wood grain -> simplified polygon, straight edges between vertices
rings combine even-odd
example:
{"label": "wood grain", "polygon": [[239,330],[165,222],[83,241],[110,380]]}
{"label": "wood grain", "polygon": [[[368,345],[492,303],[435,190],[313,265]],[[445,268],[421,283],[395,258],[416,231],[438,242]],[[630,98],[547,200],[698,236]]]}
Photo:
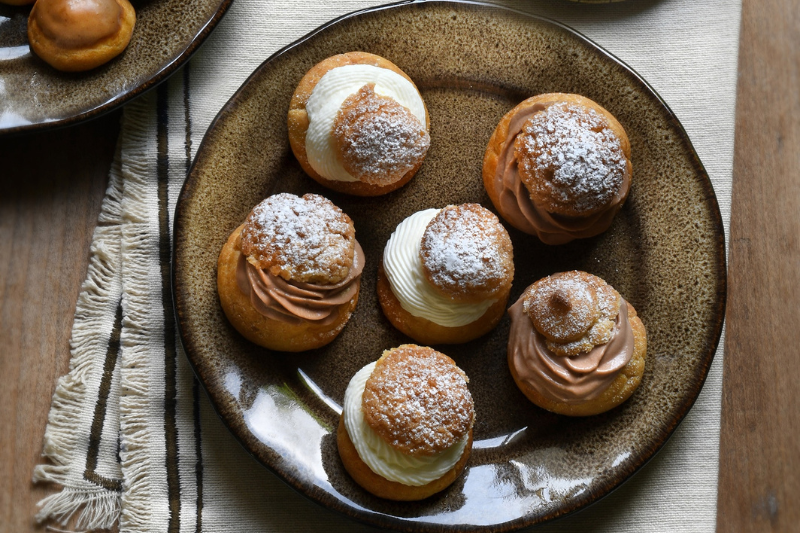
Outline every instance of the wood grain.
{"label": "wood grain", "polygon": [[740,46],[729,271],[726,346],[724,365],[717,528],[720,532],[800,531],[800,358],[798,352],[800,345],[800,96],[800,16],[796,3],[788,0],[744,0]]}
{"label": "wood grain", "polygon": [[4,139],[0,145],[0,268],[0,376],[4,380],[0,390],[0,531],[14,533],[35,530],[36,501],[55,491],[56,487],[32,484],[33,467],[41,461],[42,440],[52,395],[58,378],[68,371],[70,334],[77,297],[86,274],[91,238],[97,219],[118,134],[120,113],[116,112],[88,124],[53,132]]}

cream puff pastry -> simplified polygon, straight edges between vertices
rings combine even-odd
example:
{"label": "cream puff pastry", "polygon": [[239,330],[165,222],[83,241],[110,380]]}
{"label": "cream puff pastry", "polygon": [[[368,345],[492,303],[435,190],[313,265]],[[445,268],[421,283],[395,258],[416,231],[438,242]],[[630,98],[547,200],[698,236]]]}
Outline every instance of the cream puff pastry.
{"label": "cream puff pastry", "polygon": [[365,259],[350,218],[327,199],[318,195],[306,194],[301,198],[291,194],[282,193],[267,198],[253,209],[244,223],[231,234],[218,259],[217,286],[222,307],[231,324],[247,339],[266,348],[282,351],[302,351],[320,347],[330,342],[341,332],[356,306]]}
{"label": "cream puff pastry", "polygon": [[508,233],[494,214],[476,203],[419,211],[399,224],[385,247],[377,285],[379,298],[384,314],[395,327],[420,343],[429,344],[463,343],[484,335],[498,323],[504,312],[514,274],[513,249]]}
{"label": "cream puff pastry", "polygon": [[646,351],[646,331],[634,308],[621,297],[618,292],[599,277],[580,271],[569,271],[548,276],[531,285],[509,310],[511,321],[507,357],[511,373],[518,387],[533,403],[555,413],[572,416],[587,416],[601,413],[616,407],[629,398],[639,385],[644,371]]}
{"label": "cream puff pastry", "polygon": [[363,196],[375,196],[395,190],[408,182],[420,167],[430,144],[428,114],[422,97],[411,79],[393,63],[379,56],[362,52],[352,52],[328,58],[313,67],[301,80],[292,98],[288,115],[288,125],[290,145],[304,171],[317,182],[336,191]]}
{"label": "cream puff pastry", "polygon": [[379,497],[400,501],[421,500],[443,490],[455,480],[465,468],[472,447],[472,430],[475,418],[473,401],[467,386],[468,378],[449,357],[430,348],[413,345],[403,345],[384,352],[379,360],[364,367],[352,378],[345,393],[344,406],[337,433],[338,450],[345,468],[359,485]]}
{"label": "cream puff pastry", "polygon": [[573,94],[554,93],[535,96],[522,102],[503,117],[491,137],[484,157],[483,178],[485,188],[501,216],[519,230],[536,236],[547,245],[564,244],[574,239],[591,237],[606,231],[628,196],[632,174],[629,139],[619,122],[606,110],[588,98]]}
{"label": "cream puff pastry", "polygon": [[28,18],[28,37],[31,49],[41,58],[56,69],[64,71],[85,71],[105,63],[121,53],[127,46],[131,38],[136,19],[134,9],[128,0],[38,0],[34,5]]}

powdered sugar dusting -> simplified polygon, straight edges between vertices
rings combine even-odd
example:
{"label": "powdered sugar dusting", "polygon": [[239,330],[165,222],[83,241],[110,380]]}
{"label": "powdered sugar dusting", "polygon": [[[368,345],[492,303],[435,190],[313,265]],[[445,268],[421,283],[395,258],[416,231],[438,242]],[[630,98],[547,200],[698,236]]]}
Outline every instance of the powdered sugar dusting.
{"label": "powdered sugar dusting", "polygon": [[527,290],[523,302],[523,311],[529,315],[537,331],[547,338],[547,347],[557,355],[572,356],[589,351],[597,345],[607,343],[612,337],[615,320],[618,314],[621,299],[617,291],[598,277],[582,271],[571,271],[552,275],[538,281]]}
{"label": "powdered sugar dusting", "polygon": [[549,339],[563,342],[579,338],[589,330],[598,316],[596,293],[591,286],[577,276],[562,275],[549,277],[534,284],[523,304],[523,310],[530,315],[538,331]]}
{"label": "powdered sugar dusting", "polygon": [[477,204],[465,204],[460,206],[449,206],[441,210],[429,224],[423,236],[421,250],[422,259],[431,281],[437,286],[459,292],[467,292],[478,289],[485,289],[506,285],[513,276],[513,253],[509,236],[495,215]]}
{"label": "powdered sugar dusting", "polygon": [[539,200],[555,206],[555,213],[560,206],[569,211],[562,214],[579,214],[594,211],[609,204],[622,186],[627,168],[626,159],[619,140],[603,116],[590,108],[567,103],[557,103],[532,116],[525,125],[516,145],[521,177],[528,188],[534,201]]}
{"label": "powdered sugar dusting", "polygon": [[348,172],[361,181],[372,184],[381,185],[390,184],[400,179],[423,159],[430,145],[430,137],[423,124],[406,108],[390,97],[380,96],[374,92],[374,84],[367,84],[356,93],[345,100],[334,124],[334,135],[340,145],[340,149],[343,165]]}
{"label": "powdered sugar dusting", "polygon": [[242,251],[256,267],[270,270],[272,274],[293,281],[317,283],[335,283],[347,277],[353,261],[355,241],[355,233],[351,219],[325,197],[308,193],[301,198],[284,192],[265,199],[252,210],[245,223],[242,233]]}
{"label": "powdered sugar dusting", "polygon": [[404,345],[384,353],[367,382],[362,400],[365,418],[370,427],[393,447],[409,455],[432,455],[448,448],[467,435],[472,426],[474,415],[473,401],[468,389],[466,377],[450,358],[430,348],[413,345]]}

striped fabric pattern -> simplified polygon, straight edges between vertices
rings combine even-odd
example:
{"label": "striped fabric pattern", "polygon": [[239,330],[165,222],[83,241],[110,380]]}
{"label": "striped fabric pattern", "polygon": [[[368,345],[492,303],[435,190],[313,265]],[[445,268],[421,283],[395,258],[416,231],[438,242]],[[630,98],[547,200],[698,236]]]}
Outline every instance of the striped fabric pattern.
{"label": "striped fabric pattern", "polygon": [[[330,19],[370,5],[376,1],[350,0],[326,2],[235,0],[228,14],[189,65],[150,93],[126,106],[118,149],[92,247],[88,276],[80,296],[73,327],[71,369],[56,387],[43,449],[51,464],[37,466],[33,479],[59,483],[64,490],[43,501],[39,519],[63,523],[76,516],[79,530],[107,528],[118,522],[120,532],[335,531],[372,531],[304,499],[249,456],[221,424],[191,370],[177,338],[170,291],[171,231],[176,200],[193,156],[215,114],[255,68],[271,54]],[[554,18],[577,29],[625,61],[654,86],[684,124],[715,186],[727,234],[731,189],[737,49],[741,3],[737,0],[631,0],[599,7],[556,0],[504,0],[496,3]],[[689,415],[659,455],[623,487],[585,511],[536,530],[544,532],[581,531],[713,531],[715,523],[722,354],[722,342],[701,395]]]}

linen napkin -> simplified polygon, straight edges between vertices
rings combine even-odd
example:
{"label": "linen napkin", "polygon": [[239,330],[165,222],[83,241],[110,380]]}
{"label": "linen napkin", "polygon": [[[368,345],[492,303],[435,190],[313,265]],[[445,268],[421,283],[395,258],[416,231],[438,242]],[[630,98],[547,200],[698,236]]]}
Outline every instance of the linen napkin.
{"label": "linen napkin", "polygon": [[[43,453],[51,462],[36,467],[34,480],[58,482],[64,489],[42,501],[37,519],[67,523],[72,516],[78,529],[111,528],[117,523],[121,532],[309,531],[373,531],[310,502],[248,456],[217,418],[191,370],[177,340],[169,284],[171,232],[175,202],[195,151],[214,116],[252,71],[271,54],[334,17],[375,4],[371,1],[348,0],[336,2],[238,0],[191,62],[168,81],[125,108],[119,145],[92,245],[87,278],[79,298],[72,332],[70,372],[59,380],[48,420]],[[626,62],[654,87],[682,121],[713,182],[722,213],[727,239],[731,188],[737,51],[741,3],[737,0],[640,0],[593,6],[554,0],[494,2],[552,18],[575,28]],[[696,404],[661,452],[629,482],[593,507],[536,531],[712,531],[715,525],[723,341]]]}

